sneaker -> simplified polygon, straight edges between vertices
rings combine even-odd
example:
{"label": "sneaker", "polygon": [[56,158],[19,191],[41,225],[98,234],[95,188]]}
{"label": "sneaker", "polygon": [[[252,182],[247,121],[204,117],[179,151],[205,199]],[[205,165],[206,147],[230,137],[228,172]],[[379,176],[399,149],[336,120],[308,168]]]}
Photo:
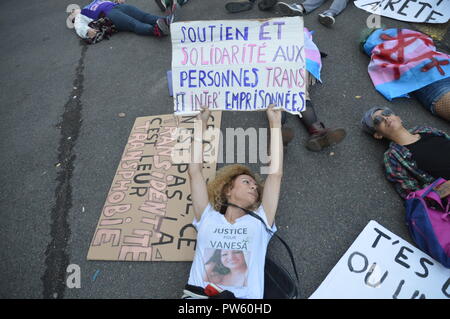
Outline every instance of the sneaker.
{"label": "sneaker", "polygon": [[225,4],[225,9],[230,13],[236,13],[250,10],[253,6],[253,2],[252,2],[248,0],[238,0],[240,1],[229,2]]}
{"label": "sneaker", "polygon": [[327,27],[331,27],[335,22],[335,19],[333,15],[328,13],[322,13],[318,15],[318,19],[321,24]]}
{"label": "sneaker", "polygon": [[277,0],[260,0],[258,3],[258,7],[261,11],[265,11],[269,10],[274,7],[277,2]]}
{"label": "sneaker", "polygon": [[174,2],[172,6],[166,12],[166,21],[168,25],[169,25],[174,22],[175,22],[176,17],[176,13],[180,6],[177,2]]}
{"label": "sneaker", "polygon": [[277,2],[275,6],[275,10],[280,14],[284,16],[303,16],[304,12],[305,12],[303,6],[298,4],[289,4],[282,2]]}
{"label": "sneaker", "polygon": [[172,3],[172,0],[155,0],[156,4],[157,4],[161,11],[166,11],[168,7],[170,7]]}
{"label": "sneaker", "polygon": [[170,28],[166,20],[166,18],[159,18],[156,22],[155,26],[154,24],[153,32],[156,37],[161,37],[166,36],[170,34]]}

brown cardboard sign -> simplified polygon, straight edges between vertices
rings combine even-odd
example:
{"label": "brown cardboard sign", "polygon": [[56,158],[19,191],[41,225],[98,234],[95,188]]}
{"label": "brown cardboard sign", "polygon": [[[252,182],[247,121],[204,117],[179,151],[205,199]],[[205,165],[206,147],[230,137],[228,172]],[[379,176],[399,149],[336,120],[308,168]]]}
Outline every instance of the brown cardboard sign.
{"label": "brown cardboard sign", "polygon": [[[193,212],[188,176],[188,161],[181,161],[177,156],[173,156],[176,152],[187,151],[192,140],[195,116],[178,116],[168,114],[137,118],[131,132],[105,203],[87,255],[87,260],[134,261],[192,261],[196,245],[196,231],[192,224]],[[203,173],[206,180],[215,176],[219,139],[213,139],[204,146],[205,151],[215,155],[214,160],[204,164]],[[207,126],[220,130],[221,112],[213,112]]]}

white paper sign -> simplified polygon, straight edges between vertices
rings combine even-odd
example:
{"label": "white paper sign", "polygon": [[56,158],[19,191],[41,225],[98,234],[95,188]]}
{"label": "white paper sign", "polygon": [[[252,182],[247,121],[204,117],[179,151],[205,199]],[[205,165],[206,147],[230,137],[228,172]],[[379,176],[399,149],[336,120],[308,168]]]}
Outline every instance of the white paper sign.
{"label": "white paper sign", "polygon": [[422,23],[446,23],[450,18],[450,0],[356,0],[355,5],[359,8],[372,13],[391,18],[403,21]]}
{"label": "white paper sign", "polygon": [[211,110],[253,111],[266,109],[269,104],[273,103],[291,113],[297,114],[305,109],[305,63],[303,21],[303,17],[284,17],[280,18],[253,20],[193,21],[173,23],[171,27],[172,49],[172,71],[174,106],[175,114],[197,114],[201,105],[208,105]]}
{"label": "white paper sign", "polygon": [[370,221],[348,250],[309,299],[418,299],[422,298],[431,299],[450,299],[450,270],[444,267],[436,261],[374,221]]}

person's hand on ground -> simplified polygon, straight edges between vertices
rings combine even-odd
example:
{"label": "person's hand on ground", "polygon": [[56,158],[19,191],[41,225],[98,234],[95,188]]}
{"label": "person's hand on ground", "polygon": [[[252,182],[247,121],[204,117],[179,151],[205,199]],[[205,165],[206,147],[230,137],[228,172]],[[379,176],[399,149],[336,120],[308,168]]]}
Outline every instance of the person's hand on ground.
{"label": "person's hand on ground", "polygon": [[93,38],[96,36],[97,32],[97,30],[90,28],[89,28],[87,33],[88,37],[92,39]]}

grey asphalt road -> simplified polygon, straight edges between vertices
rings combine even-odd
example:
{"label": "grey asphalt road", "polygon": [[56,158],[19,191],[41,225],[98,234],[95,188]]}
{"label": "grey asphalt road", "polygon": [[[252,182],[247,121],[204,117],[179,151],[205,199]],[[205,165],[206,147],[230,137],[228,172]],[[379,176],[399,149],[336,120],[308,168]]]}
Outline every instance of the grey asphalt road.
{"label": "grey asphalt road", "polygon": [[[0,150],[1,154],[0,225],[0,298],[178,298],[188,276],[190,264],[186,262],[106,262],[86,260],[88,248],[127,138],[136,117],[170,113],[171,101],[167,88],[166,73],[171,63],[171,44],[169,38],[159,39],[120,33],[110,39],[89,47],[82,44],[73,31],[65,27],[65,8],[73,1],[21,1],[3,0],[0,4],[0,49],[2,53],[0,64]],[[375,104],[388,105],[404,119],[407,125],[426,124],[449,132],[449,124],[429,114],[413,99],[400,99],[390,103],[374,90],[367,73],[368,58],[358,50],[358,42],[368,14],[350,4],[332,29],[326,29],[318,23],[316,13],[305,17],[306,26],[315,31],[315,42],[328,56],[323,62],[323,84],[312,88],[312,97],[319,117],[329,127],[345,127],[349,135],[342,143],[320,153],[309,152],[303,147],[308,135],[296,117],[289,116],[287,125],[295,129],[295,138],[285,155],[285,172],[279,209],[276,221],[280,234],[292,246],[300,273],[302,299],[310,296],[370,220],[374,220],[410,242],[405,224],[402,202],[383,175],[381,160],[386,145],[371,139],[360,130],[359,121],[363,112]],[[275,14],[256,9],[238,14],[226,13],[223,0],[192,0],[179,11],[179,21],[199,20],[267,18]],[[266,127],[264,112],[240,114],[229,112],[223,114],[222,127]],[[81,289],[69,289],[64,286],[67,264],[79,264],[81,271]],[[131,4],[150,12],[160,13],[154,1],[127,0]],[[270,244],[269,253],[287,262],[287,257],[277,242]],[[381,23],[389,27],[411,27],[406,23],[384,18]]]}

